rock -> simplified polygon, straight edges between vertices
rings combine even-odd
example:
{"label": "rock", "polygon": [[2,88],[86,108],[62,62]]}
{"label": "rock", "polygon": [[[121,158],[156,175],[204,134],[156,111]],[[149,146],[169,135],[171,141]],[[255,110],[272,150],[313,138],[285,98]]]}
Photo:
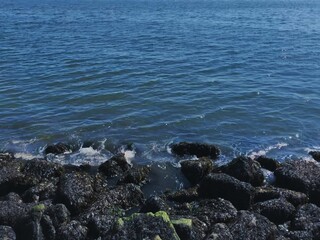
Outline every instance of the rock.
{"label": "rock", "polygon": [[169,207],[165,201],[161,198],[157,196],[150,196],[146,201],[142,208],[141,208],[140,212],[144,213],[151,212],[155,213],[159,211],[168,211],[169,209]]}
{"label": "rock", "polygon": [[57,232],[57,239],[62,240],[83,240],[87,239],[87,235],[88,231],[87,227],[81,225],[79,221],[73,220],[67,224],[60,227]]}
{"label": "rock", "polygon": [[192,184],[197,184],[201,179],[212,171],[213,167],[212,160],[208,158],[201,158],[198,160],[188,160],[180,162],[181,166],[181,171]]}
{"label": "rock", "polygon": [[277,232],[277,227],[265,217],[259,214],[246,211],[240,211],[237,216],[236,220],[228,225],[230,232],[232,235],[234,240],[257,240],[255,239],[264,240],[275,239]]}
{"label": "rock", "polygon": [[192,202],[184,205],[178,205],[174,207],[174,214],[176,215],[188,217],[193,216],[210,226],[216,223],[224,223],[232,221],[237,215],[237,211],[235,207],[229,201],[219,198],[217,199],[208,199],[197,201]]}
{"label": "rock", "polygon": [[315,160],[319,162],[320,162],[320,152],[318,151],[310,151],[309,153],[313,158]]}
{"label": "rock", "polygon": [[181,239],[185,240],[202,239],[204,238],[206,234],[207,228],[206,224],[202,222],[198,219],[193,217],[187,218],[185,218],[173,217],[171,221],[177,233],[180,238]]}
{"label": "rock", "polygon": [[286,199],[280,198],[282,199],[274,199],[258,203],[253,206],[253,210],[258,213],[266,217],[272,222],[278,225],[279,224],[285,223],[286,221],[290,221],[293,217],[295,213],[295,208],[292,204],[285,200]]}
{"label": "rock", "polygon": [[286,238],[290,240],[313,240],[316,238],[314,238],[312,233],[307,231],[288,231],[284,233],[283,233]]}
{"label": "rock", "polygon": [[221,173],[216,173],[218,174],[213,173],[208,175],[201,181],[199,189],[199,196],[203,197],[214,198],[219,197],[228,200],[238,209],[248,209],[251,204],[253,199],[254,189],[250,184],[240,181],[235,178],[225,174]]}
{"label": "rock", "polygon": [[69,211],[64,204],[55,204],[57,205],[52,205],[47,208],[46,207],[45,214],[49,216],[52,222],[53,226],[57,229],[59,226],[64,225],[70,222],[70,213]]}
{"label": "rock", "polygon": [[9,193],[5,196],[2,198],[0,199],[3,201],[7,201],[19,203],[23,203],[23,202],[19,194],[12,192]]}
{"label": "rock", "polygon": [[69,152],[71,151],[71,147],[63,143],[58,143],[56,144],[47,146],[44,151],[44,152],[46,155],[49,154],[54,154],[56,155],[64,153]]}
{"label": "rock", "polygon": [[309,197],[311,202],[316,203],[314,204],[320,205],[320,166],[316,163],[309,161],[300,160],[298,161],[288,161],[275,171],[276,180],[276,184],[281,187],[301,192],[306,193]]}
{"label": "rock", "polygon": [[112,157],[112,158],[103,163],[99,166],[99,171],[104,174],[108,177],[113,177],[122,174],[131,168],[131,166],[127,161],[124,155],[125,154],[119,154]]}
{"label": "rock", "polygon": [[122,217],[122,213],[120,214],[115,213],[114,210],[110,210],[110,213],[104,215],[100,215],[95,213],[92,213],[88,219],[87,223],[88,231],[88,238],[91,239],[99,239],[99,237],[102,237],[102,239],[108,239],[108,235],[109,233],[112,229],[116,221],[119,217]]}
{"label": "rock", "polygon": [[36,202],[45,200],[52,199],[54,198],[56,194],[58,181],[60,179],[56,178],[49,181],[46,181],[38,183],[37,185],[30,188],[22,194],[22,196],[25,202]]}
{"label": "rock", "polygon": [[238,157],[233,160],[228,164],[219,168],[220,171],[231,176],[236,178],[241,181],[250,183],[254,186],[260,186],[262,185],[264,181],[264,177],[263,173],[261,169],[261,165],[258,162],[247,157],[241,156],[242,157]]}
{"label": "rock", "polygon": [[6,152],[2,152],[1,154],[0,152],[0,162],[5,162],[14,160],[14,155],[11,153]]}
{"label": "rock", "polygon": [[35,159],[33,160],[26,161],[25,165],[23,169],[23,172],[26,177],[36,179],[37,182],[39,182],[47,180],[61,176],[64,170],[62,166],[62,165],[44,160]]}
{"label": "rock", "polygon": [[70,211],[74,213],[79,213],[83,208],[87,207],[89,203],[92,199],[94,195],[93,182],[91,178],[87,173],[81,172],[74,172],[72,173],[68,173],[61,177],[57,192],[58,196],[57,202],[65,204]]}
{"label": "rock", "polygon": [[213,226],[210,231],[210,233],[205,240],[233,240],[233,237],[227,225],[223,223],[218,223],[214,225]]}
{"label": "rock", "polygon": [[174,192],[170,192],[166,193],[166,198],[171,201],[180,202],[178,203],[191,202],[197,199],[198,199],[198,187],[196,186],[197,187],[187,188],[189,189],[184,189]]}
{"label": "rock", "polygon": [[16,202],[12,201],[0,201],[0,225],[7,225],[13,227],[20,221],[26,217],[28,213],[28,212],[31,208],[30,206],[23,203]]}
{"label": "rock", "polygon": [[127,218],[119,218],[111,234],[109,239],[119,240],[122,239],[124,240],[129,239],[150,239],[175,240],[180,240],[167,213],[162,211],[152,214],[154,213],[146,213],[134,214]]}
{"label": "rock", "polygon": [[312,233],[314,237],[314,239],[320,239],[320,208],[313,204],[306,204],[299,207],[295,216],[292,222],[291,223],[291,229],[297,231],[306,231]]}
{"label": "rock", "polygon": [[121,179],[119,179],[118,184],[130,183],[137,184],[137,185],[145,183],[147,179],[151,169],[147,166],[141,166],[143,167],[136,168],[132,168],[127,171]]}
{"label": "rock", "polygon": [[271,186],[265,186],[263,187],[259,187],[255,188],[254,201],[255,202],[261,202],[273,199],[281,198],[285,198],[285,199],[296,207],[296,206],[307,203],[309,199],[306,194],[290,190],[280,188],[276,188]]}
{"label": "rock", "polygon": [[255,159],[255,161],[256,161],[260,163],[261,167],[273,172],[279,167],[282,165],[276,160],[271,158],[269,158],[265,156],[260,156]]}
{"label": "rock", "polygon": [[51,219],[48,215],[43,215],[41,219],[40,225],[41,225],[42,232],[44,237],[44,239],[49,240],[54,240],[56,237],[56,230]]}
{"label": "rock", "polygon": [[212,159],[216,159],[219,155],[220,151],[216,146],[207,144],[199,143],[195,143],[182,142],[175,144],[171,145],[171,149],[173,153],[179,156],[189,155],[193,156],[194,155],[198,157],[198,158],[203,157],[208,157]]}
{"label": "rock", "polygon": [[16,240],[16,235],[13,229],[9,226],[0,225],[0,235],[1,239],[6,240]]}

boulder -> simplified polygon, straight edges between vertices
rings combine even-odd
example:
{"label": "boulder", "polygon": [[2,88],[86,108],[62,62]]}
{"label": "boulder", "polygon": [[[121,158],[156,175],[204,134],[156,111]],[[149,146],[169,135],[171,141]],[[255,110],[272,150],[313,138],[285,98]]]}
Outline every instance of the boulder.
{"label": "boulder", "polygon": [[192,217],[184,218],[186,217],[173,216],[171,221],[180,239],[186,240],[203,239],[206,235],[207,229],[207,225],[198,219],[199,218]]}
{"label": "boulder", "polygon": [[198,160],[188,160],[182,161],[180,162],[181,166],[181,171],[192,184],[196,184],[204,177],[211,172],[213,168],[213,164],[211,159],[207,158],[201,158]]}
{"label": "boulder", "polygon": [[108,177],[114,177],[122,174],[131,168],[131,166],[127,161],[124,155],[125,154],[119,154],[114,156],[99,166],[99,171]]}
{"label": "boulder", "polygon": [[313,204],[306,204],[299,207],[295,216],[292,222],[291,223],[291,229],[295,231],[306,231],[312,233],[314,239],[320,239],[320,208]]}
{"label": "boulder", "polygon": [[43,215],[40,222],[41,228],[44,238],[44,239],[49,240],[55,240],[56,238],[56,230],[50,217],[51,216],[45,215]]}
{"label": "boulder", "polygon": [[294,191],[281,188],[277,188],[272,186],[262,186],[264,187],[259,187],[255,188],[254,200],[255,204],[257,202],[262,202],[273,199],[284,198],[296,207],[296,206],[307,203],[309,200],[308,196],[306,194]]}
{"label": "boulder", "polygon": [[125,218],[119,218],[115,225],[113,230],[110,235],[110,239],[114,240],[139,239],[174,240],[178,240],[180,239],[167,213],[162,211],[160,211],[154,214],[152,213],[146,213],[134,214],[129,217]]}
{"label": "boulder", "polygon": [[320,151],[310,151],[309,153],[313,158],[315,160],[319,162],[320,162]]}
{"label": "boulder", "polygon": [[165,201],[161,198],[157,196],[150,196],[146,201],[140,211],[142,213],[152,212],[155,213],[159,211],[168,211],[169,209],[169,207]]}
{"label": "boulder", "polygon": [[93,184],[92,178],[86,173],[82,172],[71,172],[73,173],[68,173],[62,176],[59,183],[57,193],[57,202],[65,204],[69,210],[73,213],[79,213],[82,209],[87,207],[89,203],[92,199],[94,195]]}
{"label": "boulder", "polygon": [[174,214],[179,216],[183,216],[187,217],[192,216],[197,218],[203,222],[210,226],[216,223],[220,223],[224,222],[224,223],[232,221],[237,216],[237,212],[236,208],[231,204],[233,203],[223,199],[220,198],[216,199],[208,199],[197,201],[192,202],[187,204],[179,205],[174,206]]}
{"label": "boulder", "polygon": [[255,239],[264,240],[275,239],[277,232],[277,227],[265,217],[259,214],[246,211],[240,211],[235,221],[229,224],[228,225],[231,234],[234,240],[257,240]]}
{"label": "boulder", "polygon": [[16,235],[13,229],[9,226],[0,225],[0,233],[1,239],[8,240],[16,240]]}
{"label": "boulder", "polygon": [[140,167],[134,167],[125,172],[124,176],[119,179],[118,184],[123,184],[130,183],[137,184],[137,185],[145,183],[147,180],[151,169],[147,166],[144,166]]}
{"label": "boulder", "polygon": [[306,193],[309,197],[311,202],[316,203],[314,204],[320,205],[320,167],[317,163],[310,161],[298,160],[300,161],[288,161],[275,171],[276,180],[276,184],[281,187],[301,192]]}
{"label": "boulder", "polygon": [[23,200],[26,202],[35,202],[42,201],[50,199],[54,199],[56,194],[57,188],[57,186],[59,179],[57,178],[53,179],[49,180],[51,181],[45,181],[41,182],[25,191],[22,195]]}
{"label": "boulder", "polygon": [[197,143],[179,142],[181,143],[172,144],[171,147],[172,153],[173,153],[179,156],[189,155],[193,156],[197,156],[198,158],[203,157],[208,157],[212,159],[216,159],[219,155],[220,154],[220,150],[216,146],[208,144],[201,143]]}
{"label": "boulder", "polygon": [[295,208],[292,204],[285,200],[286,199],[280,198],[282,199],[274,199],[262,202],[256,203],[258,204],[253,205],[253,210],[258,213],[266,217],[272,222],[278,225],[286,222],[291,220],[293,217],[295,213]]}
{"label": "boulder", "polygon": [[213,173],[208,175],[201,181],[199,189],[199,196],[203,197],[212,198],[217,198],[219,197],[228,200],[238,209],[248,209],[253,201],[254,192],[254,188],[248,183],[242,182],[235,178],[230,176],[223,173]]}
{"label": "boulder", "polygon": [[70,213],[69,211],[64,204],[55,204],[57,205],[52,205],[46,208],[44,214],[49,216],[51,221],[53,225],[56,229],[62,225],[64,225],[70,222]]}
{"label": "boulder", "polygon": [[283,233],[284,237],[286,237],[286,239],[293,240],[315,240],[315,238],[314,238],[312,233],[307,231],[287,231]]}
{"label": "boulder", "polygon": [[213,225],[211,229],[209,234],[208,235],[205,239],[206,240],[233,240],[233,237],[227,225],[223,223],[218,223],[214,225]]}
{"label": "boulder", "polygon": [[262,168],[264,168],[272,172],[274,172],[277,168],[281,166],[281,165],[277,160],[270,158],[269,158],[265,156],[260,156],[256,158],[255,161],[259,162]]}
{"label": "boulder", "polygon": [[220,167],[221,168],[217,169],[224,173],[236,178],[241,181],[250,183],[254,186],[260,186],[262,185],[264,181],[264,177],[263,173],[261,169],[261,165],[256,161],[248,157],[241,156],[234,159],[228,164]]}
{"label": "boulder", "polygon": [[56,154],[54,155],[62,154],[68,152],[72,151],[71,150],[71,147],[66,144],[62,143],[56,143],[58,144],[50,145],[49,145],[45,148],[44,153],[47,154]]}
{"label": "boulder", "polygon": [[86,240],[88,231],[87,227],[81,225],[81,223],[75,220],[72,220],[72,221],[65,225],[63,225],[58,229],[57,234],[57,239],[62,240]]}
{"label": "boulder", "polygon": [[180,202],[178,203],[190,202],[194,201],[199,198],[198,191],[198,186],[190,188],[180,190],[173,192],[167,192],[166,194],[166,198],[171,201]]}
{"label": "boulder", "polygon": [[31,208],[31,206],[23,203],[11,201],[0,201],[0,225],[7,225],[13,227],[19,222],[26,217],[28,213]]}

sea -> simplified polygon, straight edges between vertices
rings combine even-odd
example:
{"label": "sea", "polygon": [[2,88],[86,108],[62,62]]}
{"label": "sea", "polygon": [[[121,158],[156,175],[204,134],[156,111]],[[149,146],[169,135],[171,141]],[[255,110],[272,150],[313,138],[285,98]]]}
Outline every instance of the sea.
{"label": "sea", "polygon": [[142,164],[171,162],[176,165],[180,160],[171,153],[170,145],[182,141],[215,144],[222,150],[218,163],[228,162],[235,156],[244,155],[252,157],[263,155],[282,160],[309,158],[308,151],[320,149],[320,0],[27,0],[0,0],[0,151],[13,153],[18,158],[30,159],[45,157],[43,152],[47,145],[63,142],[73,146],[72,152],[49,157],[53,161],[78,165],[85,163],[97,165],[118,152],[124,152],[133,163]]}

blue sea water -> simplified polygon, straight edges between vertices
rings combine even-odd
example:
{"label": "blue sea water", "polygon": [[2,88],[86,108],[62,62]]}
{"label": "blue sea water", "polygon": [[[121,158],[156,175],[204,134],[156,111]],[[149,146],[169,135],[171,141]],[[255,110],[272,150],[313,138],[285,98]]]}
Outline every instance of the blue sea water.
{"label": "blue sea water", "polygon": [[[68,157],[59,160],[77,164],[83,162],[99,163],[112,154],[114,148],[133,142],[136,150],[131,159],[138,162],[163,161],[174,161],[168,148],[171,142],[185,141],[216,143],[222,150],[221,162],[239,154],[255,155],[265,154],[281,159],[307,157],[308,149],[320,149],[320,1],[315,0],[93,0],[0,0],[0,150],[15,152],[17,156],[30,157],[39,156],[46,145],[61,141],[80,144],[80,150]],[[93,142],[100,147],[81,147],[85,141]]]}

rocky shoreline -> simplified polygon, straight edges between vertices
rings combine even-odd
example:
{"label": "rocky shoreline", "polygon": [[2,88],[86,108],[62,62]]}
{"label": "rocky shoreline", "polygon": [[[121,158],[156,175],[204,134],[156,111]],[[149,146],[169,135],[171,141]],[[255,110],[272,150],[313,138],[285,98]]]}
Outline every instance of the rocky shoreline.
{"label": "rocky shoreline", "polygon": [[[268,239],[320,239],[320,176],[319,153],[315,152],[310,153],[316,161],[307,161],[303,160],[280,163],[275,160],[261,156],[254,159],[240,155],[225,166],[215,166],[215,160],[221,151],[214,145],[182,142],[171,146],[173,154],[180,156],[197,156],[198,160],[185,160],[175,171],[183,174],[189,183],[189,187],[176,191],[165,191],[156,195],[148,195],[143,191],[145,184],[151,184],[152,166],[141,166],[129,164],[123,154],[117,154],[97,167],[87,165],[77,166],[62,165],[43,159],[24,160],[16,159],[9,153],[0,153],[0,239],[47,239],[51,240],[92,239],[148,239],[152,240],[191,239],[221,240],[236,239]],[[69,150],[67,145],[59,143],[46,148],[45,154],[61,154]],[[265,180],[264,169],[274,173],[275,180],[272,184]],[[158,183],[162,181],[163,176],[159,176]]]}

